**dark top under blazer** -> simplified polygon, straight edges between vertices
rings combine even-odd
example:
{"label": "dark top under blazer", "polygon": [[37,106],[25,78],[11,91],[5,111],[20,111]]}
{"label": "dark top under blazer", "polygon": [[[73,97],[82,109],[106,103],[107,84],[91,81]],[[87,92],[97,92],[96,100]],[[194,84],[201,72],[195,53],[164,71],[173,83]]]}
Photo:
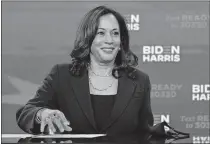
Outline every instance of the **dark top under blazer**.
{"label": "dark top under blazer", "polygon": [[26,105],[17,111],[16,116],[17,123],[20,128],[27,133],[36,134],[40,134],[40,127],[35,124],[35,117],[38,110],[44,107],[51,109],[57,109],[63,112],[66,117],[70,122],[70,126],[72,127],[72,133],[87,134],[105,133],[109,135],[123,135],[139,133],[143,132],[144,133],[149,131],[154,122],[150,103],[150,91],[151,87],[150,82],[148,75],[138,70],[135,71],[136,79],[128,78],[125,74],[119,79],[118,84],[118,91],[116,97],[115,103],[111,113],[111,116],[107,122],[104,126],[101,131],[97,131],[96,124],[94,118],[93,110],[91,104],[91,99],[89,91],[88,74],[86,71],[81,77],[76,77],[71,75],[69,71],[70,64],[60,64],[54,66],[51,71],[46,77],[43,82],[42,86],[37,90],[35,97],[29,100]]}
{"label": "dark top under blazer", "polygon": [[114,101],[115,95],[102,95],[104,96],[98,95],[92,95],[91,93],[91,101],[94,115],[95,123],[96,121],[96,126],[99,132],[103,127],[105,123],[106,125],[106,123],[109,118],[112,111],[112,109],[114,105]]}

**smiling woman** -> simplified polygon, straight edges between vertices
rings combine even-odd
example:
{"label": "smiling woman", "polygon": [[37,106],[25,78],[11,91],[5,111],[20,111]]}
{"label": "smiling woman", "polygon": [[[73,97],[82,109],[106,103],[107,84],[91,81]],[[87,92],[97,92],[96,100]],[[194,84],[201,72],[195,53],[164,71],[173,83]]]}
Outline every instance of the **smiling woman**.
{"label": "smiling woman", "polygon": [[100,19],[99,27],[96,35],[92,43],[90,57],[92,62],[93,61],[98,61],[101,63],[112,63],[112,65],[113,65],[115,58],[117,54],[120,49],[120,37],[119,26],[117,21],[115,17],[111,14],[109,14],[102,16]]}
{"label": "smiling woman", "polygon": [[43,85],[38,89],[34,98],[28,101],[26,105],[17,112],[17,123],[25,132],[29,133],[38,134],[42,132],[53,133],[60,133],[67,132],[81,134],[94,134],[103,133],[108,135],[121,136],[136,135],[150,133],[154,122],[151,109],[150,94],[151,87],[150,83],[149,76],[143,72],[136,69],[135,67],[138,63],[138,59],[134,53],[129,49],[129,35],[124,18],[119,13],[112,9],[102,6],[100,6],[93,9],[86,14],[78,29],[73,51],[71,52],[72,62],[69,64],[60,64],[53,67],[51,71],[44,80]]}

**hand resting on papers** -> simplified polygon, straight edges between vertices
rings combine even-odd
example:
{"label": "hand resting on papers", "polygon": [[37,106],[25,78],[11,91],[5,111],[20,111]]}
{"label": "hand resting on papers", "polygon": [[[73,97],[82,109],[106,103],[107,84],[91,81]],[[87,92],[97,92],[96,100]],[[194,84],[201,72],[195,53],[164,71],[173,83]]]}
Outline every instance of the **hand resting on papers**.
{"label": "hand resting on papers", "polygon": [[44,132],[45,127],[47,126],[48,130],[47,130],[49,134],[61,133],[65,131],[72,131],[72,128],[68,125],[70,125],[70,123],[66,118],[65,116],[61,111],[57,110],[46,109],[42,109],[37,113],[37,117],[39,117],[41,126],[40,127],[40,131],[43,132]]}

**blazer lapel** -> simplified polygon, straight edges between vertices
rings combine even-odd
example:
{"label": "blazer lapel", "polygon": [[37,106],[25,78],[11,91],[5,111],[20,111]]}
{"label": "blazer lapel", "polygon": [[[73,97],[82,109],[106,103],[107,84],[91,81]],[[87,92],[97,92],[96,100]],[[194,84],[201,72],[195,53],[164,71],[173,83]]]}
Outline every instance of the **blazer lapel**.
{"label": "blazer lapel", "polygon": [[114,106],[112,111],[111,114],[110,118],[101,131],[103,131],[105,130],[112,125],[115,121],[119,117],[123,114],[123,112],[126,108],[134,92],[136,87],[136,83],[125,75],[122,76],[122,77],[118,79],[118,91],[116,97]]}
{"label": "blazer lapel", "polygon": [[83,75],[81,77],[77,77],[71,76],[71,84],[73,88],[73,90],[76,96],[76,98],[84,114],[87,118],[96,131],[97,131],[96,124],[94,119],[93,108],[92,110],[91,99],[89,90],[88,75],[86,70]]}

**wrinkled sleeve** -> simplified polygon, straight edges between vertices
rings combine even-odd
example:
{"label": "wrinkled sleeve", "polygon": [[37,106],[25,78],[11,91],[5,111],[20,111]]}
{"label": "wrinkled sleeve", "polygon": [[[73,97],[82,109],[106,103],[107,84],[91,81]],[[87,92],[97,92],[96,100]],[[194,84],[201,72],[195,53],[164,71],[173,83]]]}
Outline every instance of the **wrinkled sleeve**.
{"label": "wrinkled sleeve", "polygon": [[151,107],[151,97],[150,99],[151,85],[150,80],[148,74],[145,79],[144,92],[144,96],[143,101],[142,108],[139,114],[139,121],[140,119],[139,126],[140,132],[146,133],[150,133],[150,129],[153,125],[154,124],[154,120]]}
{"label": "wrinkled sleeve", "polygon": [[40,109],[45,108],[53,109],[57,109],[56,97],[58,86],[58,79],[59,75],[58,70],[58,65],[55,65],[51,70],[49,74],[47,75],[43,81],[42,85],[39,87],[34,97],[27,102],[27,104],[19,109],[16,114],[16,120],[18,125],[21,129],[27,133],[35,134],[39,134],[40,132],[40,125],[35,122],[36,118],[36,114]]}
{"label": "wrinkled sleeve", "polygon": [[143,107],[140,114],[141,124],[140,122],[141,132],[145,133],[149,135],[156,136],[164,136],[166,132],[165,131],[164,126],[160,123],[154,126],[154,119],[151,107],[151,99],[150,95],[151,89],[151,85],[150,80],[148,75],[146,78],[145,89],[144,94],[145,92],[143,103]]}

